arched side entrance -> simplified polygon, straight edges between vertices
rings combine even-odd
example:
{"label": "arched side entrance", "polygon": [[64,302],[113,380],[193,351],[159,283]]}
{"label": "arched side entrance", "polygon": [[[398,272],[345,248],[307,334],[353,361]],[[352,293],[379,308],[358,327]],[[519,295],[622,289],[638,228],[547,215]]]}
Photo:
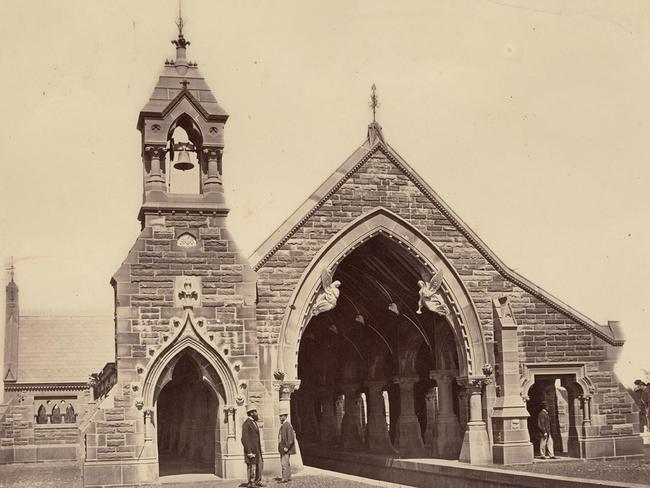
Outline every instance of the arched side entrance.
{"label": "arched side entrance", "polygon": [[522,391],[531,420],[528,425],[531,442],[533,443],[535,455],[539,455],[540,433],[536,422],[543,403],[545,404],[549,414],[554,452],[558,455],[581,458],[585,456],[582,440],[591,434],[591,400],[595,387],[586,373],[586,366],[582,363],[530,363],[525,365],[524,376],[522,380]]}
{"label": "arched side entrance", "polygon": [[178,324],[176,333],[169,345],[154,356],[145,374],[142,396],[145,410],[153,412],[151,437],[156,441],[160,475],[199,472],[210,472],[222,477],[231,475],[225,472],[228,456],[234,454],[234,416],[224,413],[236,409],[236,379],[228,364],[211,345],[203,339],[193,323],[205,320],[194,317],[192,311],[187,311],[183,320],[172,318],[173,322]]}
{"label": "arched side entrance", "polygon": [[220,384],[216,385],[205,377],[205,373],[214,373],[201,364],[193,350],[185,350],[173,364],[169,371],[171,378],[161,389],[156,401],[157,419],[157,435],[160,475],[203,472],[214,473],[216,448],[219,443],[219,432],[217,422],[217,413],[223,398],[223,390]]}
{"label": "arched side entrance", "polygon": [[[475,384],[482,377],[481,368],[488,361],[483,336],[476,310],[468,293],[456,272],[438,249],[416,229],[398,216],[382,208],[377,208],[354,221],[328,242],[307,268],[291,299],[280,335],[278,364],[290,378],[301,378],[301,389],[297,395],[299,413],[300,441],[336,444],[353,451],[366,450],[409,456],[458,457],[463,444],[460,424],[468,424],[468,396],[460,395],[461,385]],[[443,271],[444,280],[439,291],[448,310],[446,315],[418,310],[419,280],[427,280],[437,271]],[[332,308],[314,313],[314,305],[323,295],[323,270],[329,270],[341,284],[338,299]],[[479,402],[475,403],[474,428],[482,428],[481,449],[489,451],[486,428],[482,419],[479,389]],[[325,359],[335,355],[336,361]]]}

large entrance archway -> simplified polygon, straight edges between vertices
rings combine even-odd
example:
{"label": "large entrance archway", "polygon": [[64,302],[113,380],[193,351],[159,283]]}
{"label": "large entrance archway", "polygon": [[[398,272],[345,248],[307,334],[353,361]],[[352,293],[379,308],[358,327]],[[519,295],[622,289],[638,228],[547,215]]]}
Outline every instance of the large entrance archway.
{"label": "large entrance archway", "polygon": [[[303,445],[317,443],[324,446],[339,443],[346,449],[393,453],[403,456],[427,456],[458,458],[461,446],[461,404],[455,379],[459,376],[458,350],[451,325],[445,316],[424,309],[418,314],[419,282],[425,272],[421,263],[398,243],[383,235],[377,235],[355,249],[337,267],[334,278],[342,282],[338,303],[334,309],[317,315],[309,321],[300,344],[298,366],[301,388],[295,396],[294,409],[297,415],[298,437]],[[335,422],[324,429],[319,428],[323,415],[327,418],[333,411]],[[323,439],[320,430],[328,430]]]}
{"label": "large entrance archway", "polygon": [[[416,229],[399,217],[381,207],[361,217],[341,231],[324,246],[305,272],[295,292],[281,332],[278,364],[292,376],[301,379],[301,387],[292,400],[292,410],[304,456],[308,462],[310,446],[322,447],[336,445],[350,451],[365,451],[393,456],[462,458],[463,430],[469,419],[468,397],[459,385],[481,376],[481,366],[487,362],[483,336],[475,307],[458,275],[439,250]],[[445,274],[439,295],[446,309],[437,314],[425,308],[418,313],[420,281],[428,281],[439,269]],[[322,276],[328,269],[341,284],[337,301],[329,310],[318,310],[316,305],[325,287]],[[479,409],[471,418],[481,422],[485,440],[488,434],[480,417],[480,403],[473,402]]]}

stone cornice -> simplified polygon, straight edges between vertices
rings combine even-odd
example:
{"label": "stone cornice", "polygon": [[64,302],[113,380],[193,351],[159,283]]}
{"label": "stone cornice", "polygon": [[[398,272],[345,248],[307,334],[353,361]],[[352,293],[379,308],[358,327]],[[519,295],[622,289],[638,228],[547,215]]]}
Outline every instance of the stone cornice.
{"label": "stone cornice", "polygon": [[[257,272],[329,199],[362,166],[374,155],[379,152],[386,156],[428,199],[434,206],[502,276],[517,286],[543,302],[556,311],[582,326],[607,343],[616,346],[623,346],[624,340],[618,337],[615,330],[601,326],[506,266],[484,242],[470,229],[414,170],[385,142],[378,139],[372,147],[368,147],[368,141],[357,150],[307,201],[289,217],[281,227],[286,229],[282,235],[277,232],[269,237],[255,252],[251,257],[252,262],[258,261],[252,267]],[[309,202],[313,202],[312,208],[306,208]]]}
{"label": "stone cornice", "polygon": [[17,383],[5,384],[5,391],[67,391],[71,390],[76,391],[82,391],[90,388],[87,382],[75,382],[63,383],[60,382],[56,383]]}

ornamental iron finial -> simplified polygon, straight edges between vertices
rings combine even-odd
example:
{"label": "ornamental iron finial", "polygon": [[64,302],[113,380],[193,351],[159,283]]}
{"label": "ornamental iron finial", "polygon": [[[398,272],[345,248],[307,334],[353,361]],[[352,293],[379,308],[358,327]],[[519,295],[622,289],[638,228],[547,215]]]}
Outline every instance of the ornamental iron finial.
{"label": "ornamental iron finial", "polygon": [[178,9],[179,10],[178,14],[178,18],[176,22],[179,32],[179,36],[183,36],[183,29],[184,23],[182,17],[182,4],[181,0],[179,0],[179,4]]}
{"label": "ornamental iron finial", "polygon": [[10,277],[10,282],[14,283],[14,277],[15,271],[14,260],[13,256],[11,256],[9,265],[6,269],[9,271]]}
{"label": "ornamental iron finial", "polygon": [[177,39],[171,42],[176,46],[177,50],[177,55],[181,55],[180,59],[184,59],[184,51],[178,53],[178,49],[184,49],[191,44],[185,39],[183,33],[183,29],[185,25],[182,16],[181,4],[181,0],[179,0],[179,13],[178,18],[175,23],[177,25],[179,33]]}
{"label": "ornamental iron finial", "polygon": [[372,94],[371,94],[369,106],[370,106],[373,112],[373,123],[377,122],[376,121],[376,111],[377,109],[380,105],[376,92],[376,86],[373,82],[372,88],[371,86],[372,92]]}

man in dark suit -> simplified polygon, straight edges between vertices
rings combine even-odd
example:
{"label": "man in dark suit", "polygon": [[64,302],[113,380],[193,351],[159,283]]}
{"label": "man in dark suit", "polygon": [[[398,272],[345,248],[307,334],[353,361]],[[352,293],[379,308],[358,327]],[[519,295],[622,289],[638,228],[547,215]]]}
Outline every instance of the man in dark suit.
{"label": "man in dark suit", "polygon": [[546,402],[542,402],[540,411],[538,415],[538,427],[541,433],[540,446],[540,454],[543,459],[547,459],[547,453],[549,458],[555,459],[553,444],[553,440],[551,434],[551,430],[550,417],[547,408]]}
{"label": "man in dark suit", "polygon": [[242,426],[242,435],[241,439],[244,449],[245,460],[247,467],[247,487],[249,488],[266,486],[262,482],[262,475],[263,463],[260,433],[257,422],[259,419],[257,411],[255,406],[249,404],[246,408],[248,417],[244,422]]}
{"label": "man in dark suit", "polygon": [[286,483],[291,481],[291,477],[290,456],[296,453],[295,442],[295,433],[293,428],[288,420],[289,408],[288,402],[280,402],[279,413],[281,424],[278,436],[278,448],[280,455],[282,474],[282,478],[280,483]]}

